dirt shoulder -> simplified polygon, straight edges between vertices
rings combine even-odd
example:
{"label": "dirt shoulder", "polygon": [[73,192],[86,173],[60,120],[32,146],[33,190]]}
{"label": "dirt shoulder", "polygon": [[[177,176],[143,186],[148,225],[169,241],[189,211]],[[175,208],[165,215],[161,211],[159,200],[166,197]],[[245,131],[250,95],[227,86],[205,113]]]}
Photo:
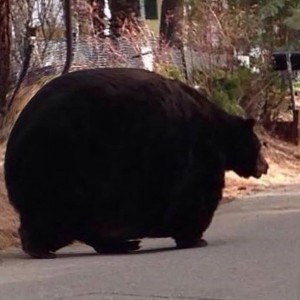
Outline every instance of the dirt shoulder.
{"label": "dirt shoulder", "polygon": [[[253,193],[260,191],[272,189],[275,187],[300,184],[300,148],[290,144],[271,138],[266,134],[261,134],[261,139],[268,143],[268,147],[264,149],[265,156],[271,166],[267,175],[258,180],[253,178],[245,179],[239,177],[232,172],[228,172],[226,175],[226,187],[224,191],[224,198],[223,202],[231,201],[244,195]],[[5,188],[3,173],[3,163],[0,162],[0,250],[8,247],[19,246],[19,240],[17,232],[18,224],[18,218],[12,207],[9,205]],[[3,148],[0,144],[0,157],[2,157]]]}

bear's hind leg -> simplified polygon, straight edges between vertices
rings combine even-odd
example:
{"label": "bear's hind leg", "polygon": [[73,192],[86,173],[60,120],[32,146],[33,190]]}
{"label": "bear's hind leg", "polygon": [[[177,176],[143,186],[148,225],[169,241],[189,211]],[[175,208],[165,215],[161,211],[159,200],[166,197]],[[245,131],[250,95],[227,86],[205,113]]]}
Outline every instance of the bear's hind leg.
{"label": "bear's hind leg", "polygon": [[40,228],[37,230],[31,229],[33,228],[28,229],[21,225],[19,229],[19,233],[21,241],[23,251],[33,258],[46,259],[52,259],[56,257],[55,252],[60,249],[72,243],[74,239],[70,235],[64,234],[56,234],[47,230],[43,230]]}

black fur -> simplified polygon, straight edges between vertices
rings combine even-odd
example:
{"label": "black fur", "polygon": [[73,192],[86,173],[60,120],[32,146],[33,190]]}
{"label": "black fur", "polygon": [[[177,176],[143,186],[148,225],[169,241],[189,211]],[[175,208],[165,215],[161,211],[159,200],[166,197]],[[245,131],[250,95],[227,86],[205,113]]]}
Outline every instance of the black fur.
{"label": "black fur", "polygon": [[56,250],[76,240],[81,241],[91,246],[98,252],[124,252],[139,249],[139,238],[150,237],[173,237],[180,248],[206,244],[201,235],[208,228],[222,195],[225,170],[233,170],[243,177],[259,176],[267,171],[267,165],[260,153],[260,143],[253,131],[253,122],[227,114],[195,90],[180,82],[167,79],[149,71],[134,69],[94,69],[69,73],[53,80],[42,88],[32,99],[21,113],[12,131],[8,142],[5,160],[5,178],[10,201],[21,216],[20,234],[24,251],[33,257],[53,257]]}

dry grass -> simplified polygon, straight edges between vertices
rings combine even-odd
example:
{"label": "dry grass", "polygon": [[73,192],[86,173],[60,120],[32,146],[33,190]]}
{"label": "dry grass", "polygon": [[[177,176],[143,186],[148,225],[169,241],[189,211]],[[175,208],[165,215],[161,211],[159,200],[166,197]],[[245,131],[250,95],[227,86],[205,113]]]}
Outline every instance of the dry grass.
{"label": "dry grass", "polygon": [[[20,89],[9,111],[6,115],[4,119],[3,125],[3,129],[0,134],[0,137],[2,141],[6,140],[9,134],[11,127],[11,126],[15,121],[17,117],[27,103],[41,87],[41,84],[31,84],[33,85],[23,87]],[[2,146],[2,150],[3,148],[3,144]]]}
{"label": "dry grass", "polygon": [[[5,248],[19,245],[18,232],[17,234],[18,222],[18,218],[13,208],[9,205],[6,191],[4,182],[3,169],[3,163],[1,163],[0,170],[0,250]],[[2,152],[2,146],[0,152]]]}

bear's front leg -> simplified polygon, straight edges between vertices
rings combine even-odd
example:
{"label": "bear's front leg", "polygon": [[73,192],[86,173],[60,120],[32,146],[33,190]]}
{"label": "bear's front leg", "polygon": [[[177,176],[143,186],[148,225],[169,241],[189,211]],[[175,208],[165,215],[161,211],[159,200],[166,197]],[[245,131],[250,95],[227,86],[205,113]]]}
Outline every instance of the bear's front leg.
{"label": "bear's front leg", "polygon": [[205,231],[209,226],[213,217],[213,213],[201,212],[197,213],[198,220],[191,221],[187,220],[182,223],[181,227],[172,237],[174,238],[177,248],[182,249],[187,248],[200,247],[204,247],[208,245],[207,240],[203,239],[203,235]]}
{"label": "bear's front leg", "polygon": [[171,205],[166,215],[166,225],[171,236],[175,241],[178,248],[182,248],[203,247],[207,245],[207,241],[203,239],[203,235],[211,223],[216,209],[221,198],[221,190],[216,188],[216,190],[212,192],[207,190],[200,193],[198,192],[193,195],[190,190],[186,195],[182,195],[176,202]]}

